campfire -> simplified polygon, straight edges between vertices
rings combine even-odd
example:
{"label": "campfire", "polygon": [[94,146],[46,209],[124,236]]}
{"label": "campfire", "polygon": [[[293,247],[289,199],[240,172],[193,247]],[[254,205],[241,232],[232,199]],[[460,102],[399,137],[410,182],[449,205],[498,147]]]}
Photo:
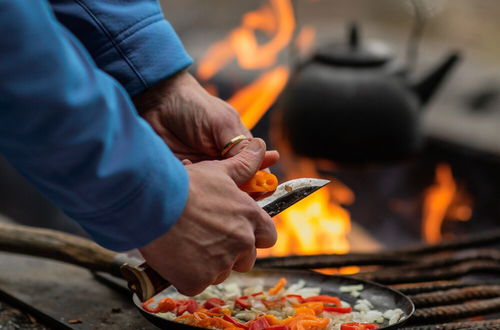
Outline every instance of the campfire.
{"label": "campfire", "polygon": [[[271,0],[262,2],[260,7],[243,14],[238,25],[229,30],[225,36],[208,47],[199,60],[195,72],[197,77],[212,94],[223,97],[240,112],[243,123],[250,129],[255,128],[266,114],[271,113],[263,119],[271,123],[272,129],[264,134],[269,136],[268,142],[280,151],[282,157],[278,171],[282,181],[302,177],[322,177],[316,161],[296,155],[291,145],[282,134],[282,115],[275,103],[284,90],[293,72],[293,64],[283,60],[290,51],[302,57],[310,52],[315,42],[316,29],[311,26],[300,26],[296,21],[296,14],[290,0]],[[371,238],[352,221],[351,210],[357,210],[356,200],[357,188],[344,184],[335,171],[329,174],[332,184],[292,207],[275,218],[279,240],[274,248],[259,251],[259,257],[332,253],[343,254],[353,250],[375,251],[385,245],[384,237]],[[414,198],[420,205],[415,213],[421,214],[421,219],[415,220],[421,223],[421,239],[434,244],[442,238],[442,227],[450,220],[466,221],[472,217],[472,200],[463,187],[457,187],[449,163],[435,164],[436,178]],[[252,78],[238,88],[228,89],[227,84],[221,85],[218,77],[230,71],[233,78],[235,70],[241,74],[249,73]]]}

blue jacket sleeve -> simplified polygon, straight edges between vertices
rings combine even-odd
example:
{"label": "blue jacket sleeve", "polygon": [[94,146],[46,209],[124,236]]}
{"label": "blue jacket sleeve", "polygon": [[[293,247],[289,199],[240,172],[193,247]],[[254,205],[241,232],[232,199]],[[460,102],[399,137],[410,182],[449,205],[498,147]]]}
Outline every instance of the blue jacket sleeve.
{"label": "blue jacket sleeve", "polygon": [[122,251],[145,245],[168,230],[183,211],[188,196],[188,177],[185,169],[163,142],[137,114],[125,90],[111,77],[97,68],[83,46],[63,27],[56,21],[46,1],[22,1],[0,0],[0,134],[0,152],[36,186],[93,236],[98,243],[113,250]]}
{"label": "blue jacket sleeve", "polygon": [[134,1],[112,0],[49,0],[58,20],[70,30],[85,46],[99,67],[119,81],[132,96],[136,94],[159,81],[187,67],[192,61],[186,52],[171,25],[164,18],[157,0],[138,0]]}

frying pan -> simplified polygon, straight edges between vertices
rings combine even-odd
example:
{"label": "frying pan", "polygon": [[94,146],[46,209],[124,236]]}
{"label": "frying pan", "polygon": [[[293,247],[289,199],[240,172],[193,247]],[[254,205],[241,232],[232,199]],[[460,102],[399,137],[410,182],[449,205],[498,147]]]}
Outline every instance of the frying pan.
{"label": "frying pan", "polygon": [[[340,276],[325,275],[309,271],[260,269],[256,269],[248,273],[239,273],[233,272],[231,275],[224,283],[235,283],[243,287],[252,286],[260,284],[266,287],[271,287],[277,282],[280,277],[285,277],[289,283],[294,283],[302,279],[306,282],[306,287],[321,287],[321,294],[337,296],[342,300],[347,302],[353,306],[357,299],[367,299],[374,305],[373,309],[383,311],[397,308],[402,309],[404,313],[400,321],[388,326],[387,319],[380,329],[397,329],[414,313],[414,306],[411,300],[401,293],[385,286],[370,281],[360,280],[348,277]],[[133,302],[143,315],[152,323],[161,329],[199,329],[199,328],[167,320],[147,311],[142,308],[142,303],[138,296],[134,293],[133,298]],[[340,292],[340,287],[348,285],[358,285],[362,284],[364,288],[359,297],[355,298],[348,293],[344,293]],[[156,296],[155,299],[161,299],[167,296],[177,293],[175,288],[169,287]]]}
{"label": "frying pan", "polygon": [[[109,251],[86,239],[72,235],[50,230],[3,223],[0,223],[0,250],[5,251],[49,258],[81,266],[96,272],[105,272],[121,278],[120,268],[126,263],[138,262],[125,255]],[[356,299],[367,299],[374,305],[374,309],[382,311],[390,309],[400,308],[405,313],[398,323],[391,325],[384,324],[380,329],[397,329],[414,313],[414,306],[410,299],[399,292],[373,282],[346,277],[325,275],[308,271],[286,270],[262,270],[258,269],[248,273],[233,273],[224,283],[234,282],[247,287],[258,283],[268,287],[273,286],[280,277],[286,277],[289,283],[294,283],[301,279],[306,280],[306,287],[320,287],[322,294],[337,296],[352,305]],[[161,318],[143,309],[141,300],[135,293],[132,298],[133,302],[145,318],[161,329],[200,329],[195,327],[178,323]],[[340,293],[340,286],[363,284],[364,288],[359,298],[354,298],[348,293]],[[175,293],[175,288],[169,286],[159,294],[158,298]]]}

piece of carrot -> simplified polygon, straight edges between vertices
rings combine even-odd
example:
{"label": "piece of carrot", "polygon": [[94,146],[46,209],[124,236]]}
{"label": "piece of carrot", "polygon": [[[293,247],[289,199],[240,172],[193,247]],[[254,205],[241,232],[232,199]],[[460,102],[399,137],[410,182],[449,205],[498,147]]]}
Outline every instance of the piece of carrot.
{"label": "piece of carrot", "polygon": [[278,181],[277,177],[273,174],[268,172],[262,171],[257,171],[255,175],[251,179],[240,186],[240,189],[248,193],[266,192],[270,192],[275,191],[278,185]]}

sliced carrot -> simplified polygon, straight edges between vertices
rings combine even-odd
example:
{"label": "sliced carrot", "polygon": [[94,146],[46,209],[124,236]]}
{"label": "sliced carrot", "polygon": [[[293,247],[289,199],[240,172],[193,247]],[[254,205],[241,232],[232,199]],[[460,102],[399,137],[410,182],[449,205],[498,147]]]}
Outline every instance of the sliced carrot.
{"label": "sliced carrot", "polygon": [[270,289],[269,289],[268,293],[271,295],[276,295],[280,291],[283,289],[287,282],[286,278],[282,277],[281,277],[275,285],[275,286]]}
{"label": "sliced carrot", "polygon": [[270,192],[275,191],[278,185],[278,181],[277,177],[273,174],[268,172],[262,171],[257,171],[255,175],[251,179],[240,186],[240,189],[248,193],[265,192]]}

